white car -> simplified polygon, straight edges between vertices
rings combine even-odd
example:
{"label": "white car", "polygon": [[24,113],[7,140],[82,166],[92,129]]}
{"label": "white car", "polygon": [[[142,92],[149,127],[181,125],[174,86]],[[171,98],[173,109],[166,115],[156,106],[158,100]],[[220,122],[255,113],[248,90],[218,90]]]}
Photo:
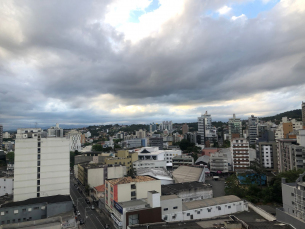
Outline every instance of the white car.
{"label": "white car", "polygon": [[79,211],[76,212],[77,216],[80,216],[81,215]]}
{"label": "white car", "polygon": [[91,208],[93,211],[95,208],[93,204]]}

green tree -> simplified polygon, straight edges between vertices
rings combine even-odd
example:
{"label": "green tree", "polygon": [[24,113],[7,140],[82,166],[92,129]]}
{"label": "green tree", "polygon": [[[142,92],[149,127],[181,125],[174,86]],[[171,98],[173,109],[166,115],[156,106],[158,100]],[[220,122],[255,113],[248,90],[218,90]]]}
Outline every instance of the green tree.
{"label": "green tree", "polygon": [[181,150],[185,151],[189,148],[187,147],[192,147],[196,145],[194,143],[190,143],[188,140],[184,139],[182,141],[181,139],[179,146]]}
{"label": "green tree", "polygon": [[132,167],[128,170],[127,175],[127,176],[131,176],[132,177],[136,176],[136,172],[134,168],[133,169],[133,165],[130,166]]}
{"label": "green tree", "polygon": [[6,160],[11,163],[14,163],[14,152],[10,152],[6,154]]}

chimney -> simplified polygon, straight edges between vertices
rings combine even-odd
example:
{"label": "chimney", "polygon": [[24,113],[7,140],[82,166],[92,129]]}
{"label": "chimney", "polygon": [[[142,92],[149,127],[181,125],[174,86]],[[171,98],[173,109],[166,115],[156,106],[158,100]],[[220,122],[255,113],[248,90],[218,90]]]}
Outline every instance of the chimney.
{"label": "chimney", "polygon": [[151,208],[156,208],[161,206],[160,203],[160,193],[156,191],[148,191],[147,196],[147,201]]}

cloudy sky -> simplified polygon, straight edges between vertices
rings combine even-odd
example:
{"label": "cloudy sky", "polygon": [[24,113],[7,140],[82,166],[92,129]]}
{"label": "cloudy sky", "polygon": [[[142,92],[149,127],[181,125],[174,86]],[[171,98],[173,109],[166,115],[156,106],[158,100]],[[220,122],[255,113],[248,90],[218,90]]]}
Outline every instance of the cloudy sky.
{"label": "cloudy sky", "polygon": [[266,116],[293,109],[300,109],[302,98],[305,102],[305,0],[105,0],[101,1],[77,0],[9,1],[0,1],[0,121],[5,129],[33,126],[36,121],[40,127],[57,123],[81,125],[115,123],[148,123],[153,121],[172,120],[176,122],[195,122],[200,114],[206,111],[212,114],[213,120],[226,120],[235,112],[238,117],[245,118],[252,114],[259,116]]}

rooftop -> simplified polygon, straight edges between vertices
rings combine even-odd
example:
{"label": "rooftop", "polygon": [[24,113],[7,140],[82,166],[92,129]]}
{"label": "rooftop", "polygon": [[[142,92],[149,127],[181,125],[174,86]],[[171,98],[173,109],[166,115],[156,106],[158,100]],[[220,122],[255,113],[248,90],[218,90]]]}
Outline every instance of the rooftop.
{"label": "rooftop", "polygon": [[194,181],[198,181],[200,177],[202,172],[203,172],[203,168],[194,167],[188,166],[180,166],[175,170],[173,172],[173,176],[177,183],[181,183]]}
{"label": "rooftop", "polygon": [[201,182],[195,181],[191,182],[179,183],[174,184],[162,185],[161,187],[161,191],[162,195],[168,195],[177,194],[182,191],[186,190],[195,189],[212,189],[212,187],[210,184],[206,184]]}
{"label": "rooftop", "polygon": [[157,180],[157,179],[150,176],[135,176],[134,178],[129,176],[130,177],[126,177],[114,179],[106,180],[113,185],[124,184],[138,182],[144,182]]}
{"label": "rooftop", "polygon": [[230,203],[240,201],[242,200],[236,196],[232,195],[228,195],[230,196],[225,196],[208,199],[192,201],[193,202],[184,202],[183,205],[183,210],[188,210],[201,208],[218,205]]}
{"label": "rooftop", "polygon": [[163,200],[175,199],[180,198],[176,195],[164,195],[166,196],[161,196],[160,198],[161,202]]}
{"label": "rooftop", "polygon": [[139,199],[135,199],[137,200],[132,200],[123,202],[119,202],[120,205],[124,208],[136,206],[143,205],[147,205],[147,202],[143,201],[145,200]]}
{"label": "rooftop", "polygon": [[104,192],[105,190],[105,185],[99,185],[101,186],[97,186],[93,188],[95,189],[99,192]]}
{"label": "rooftop", "polygon": [[11,202],[6,204],[1,205],[1,208],[19,206],[28,205],[40,203],[54,203],[63,202],[72,201],[70,195],[56,195],[54,196],[49,196],[45,197],[33,198],[22,201],[15,202]]}

